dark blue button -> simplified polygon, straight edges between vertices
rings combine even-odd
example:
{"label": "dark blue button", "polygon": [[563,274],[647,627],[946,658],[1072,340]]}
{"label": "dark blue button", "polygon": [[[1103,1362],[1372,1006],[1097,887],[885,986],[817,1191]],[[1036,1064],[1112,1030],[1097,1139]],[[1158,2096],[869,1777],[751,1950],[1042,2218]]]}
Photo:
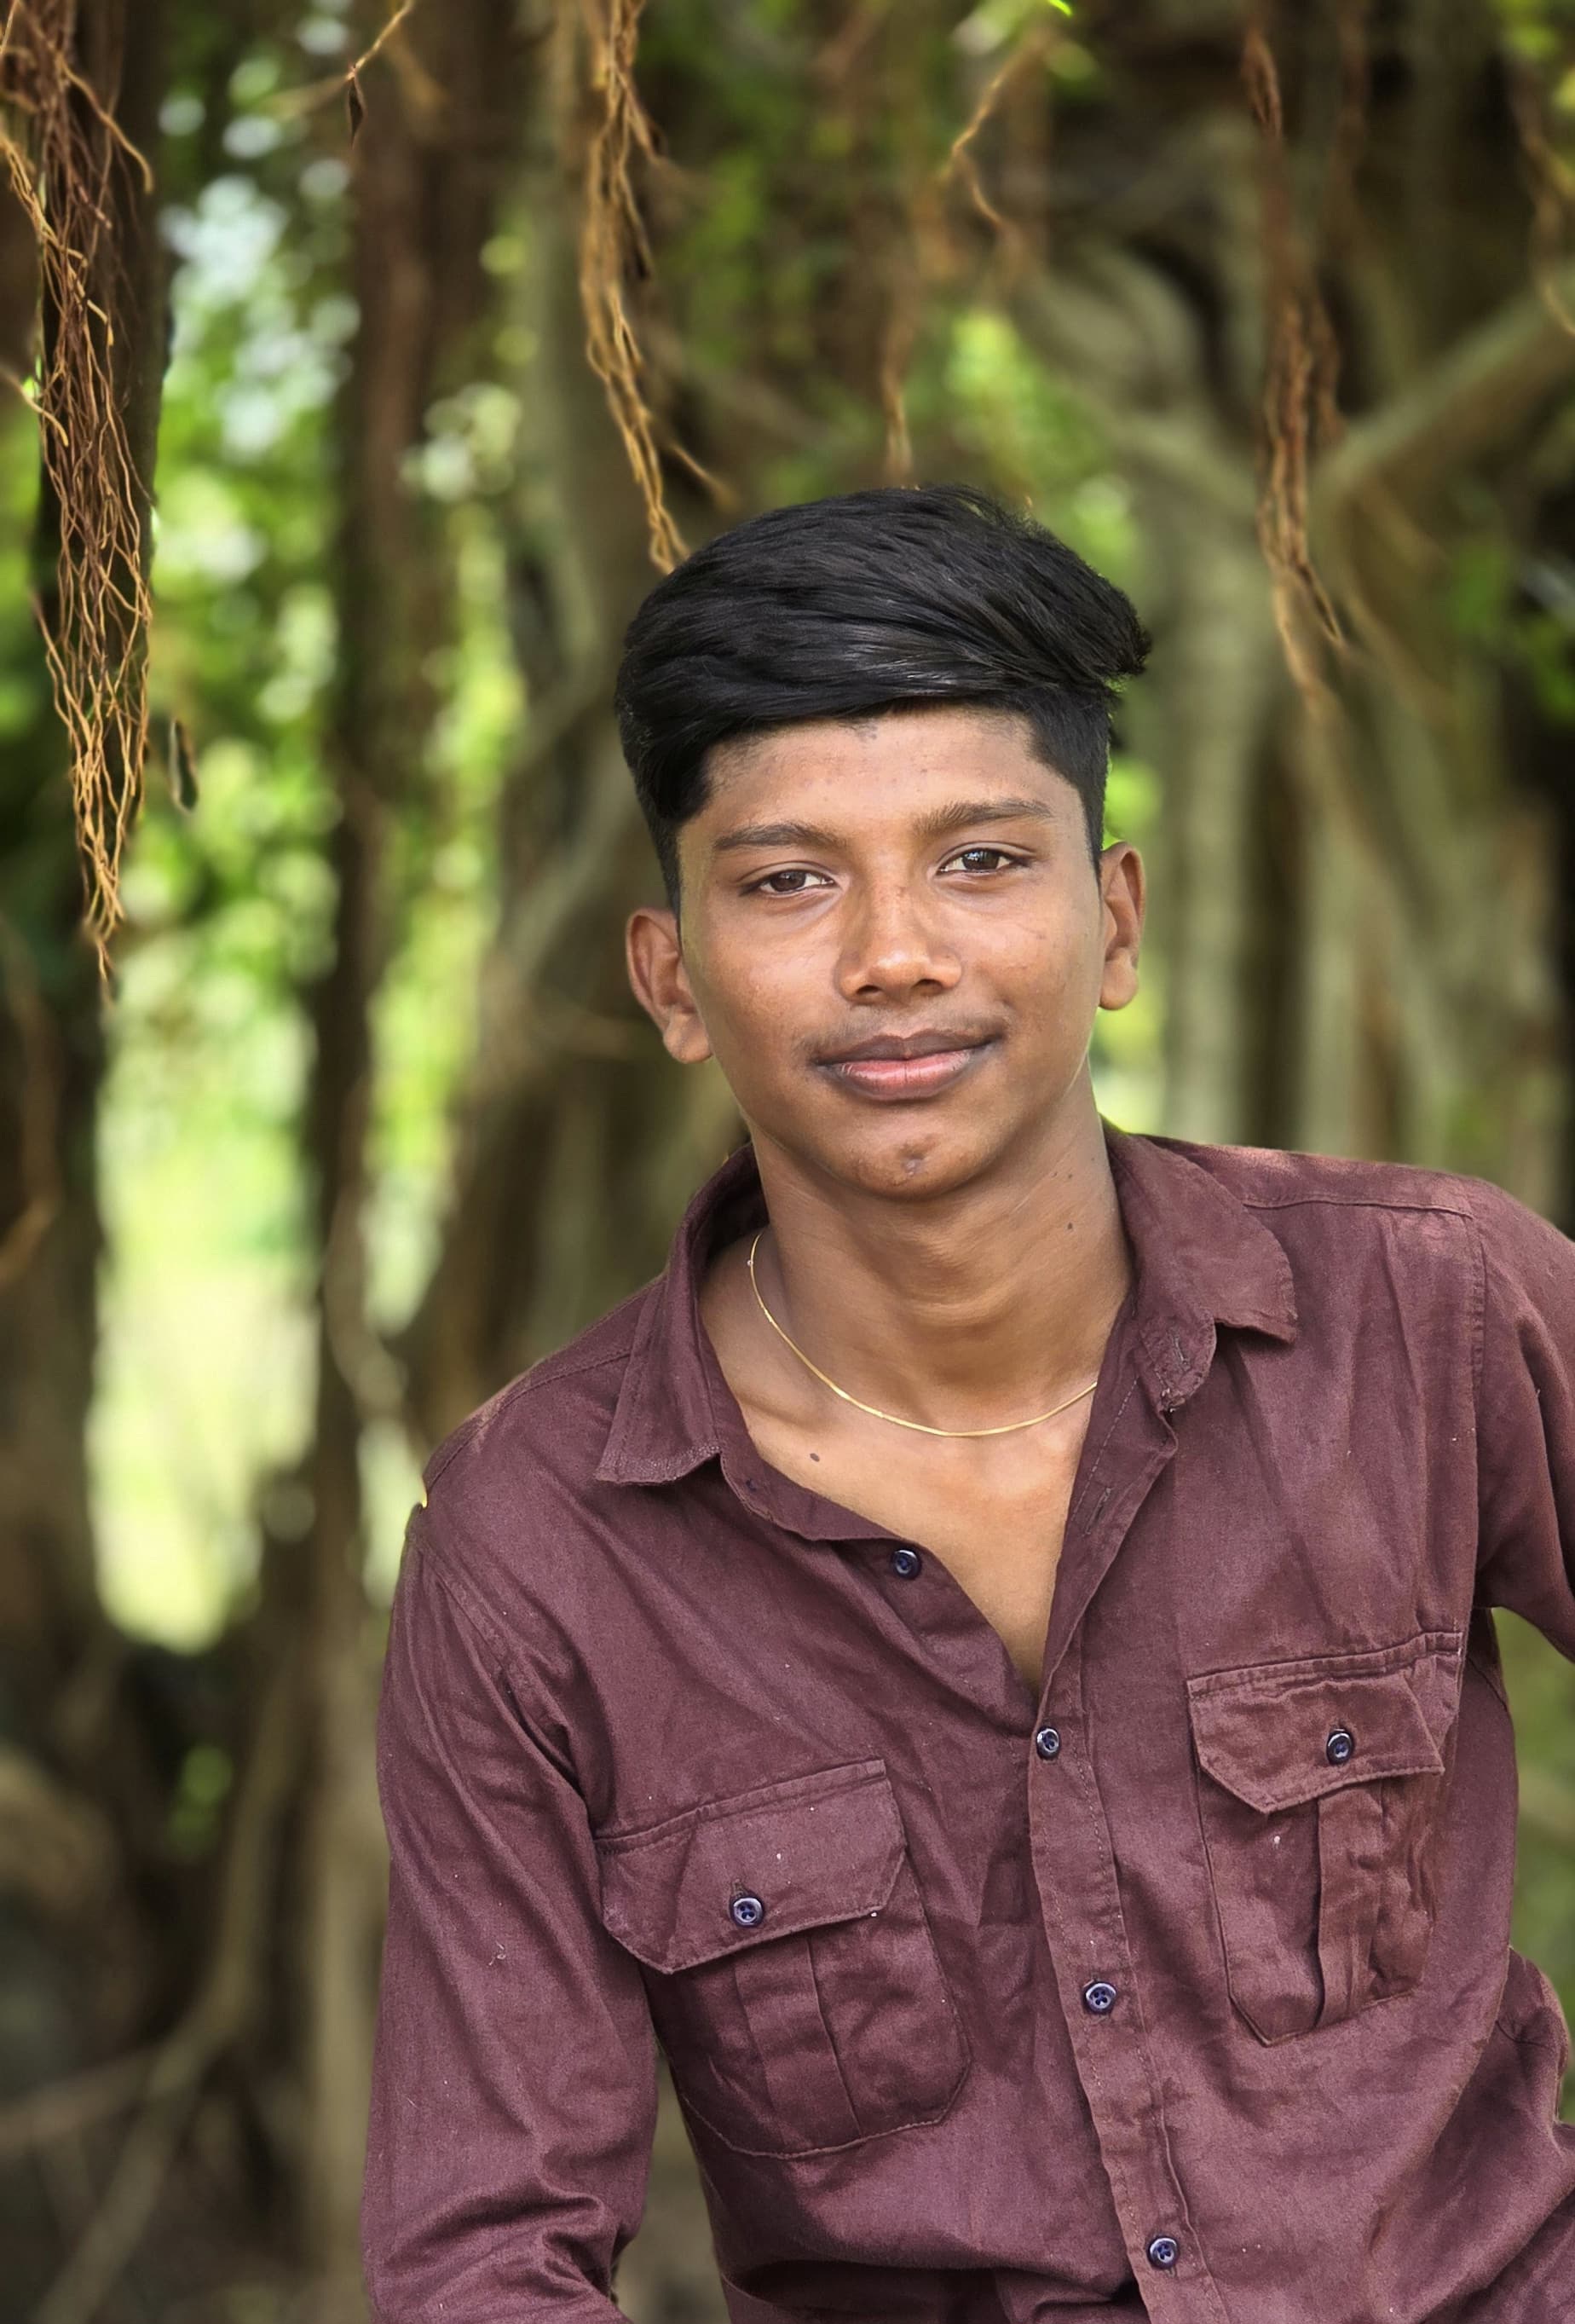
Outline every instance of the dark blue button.
{"label": "dark blue button", "polygon": [[1037,1730],[1035,1736],[1035,1744],[1039,1756],[1047,1760],[1055,1758],[1061,1751],[1062,1742],[1058,1730],[1053,1726],[1046,1726]]}
{"label": "dark blue button", "polygon": [[731,1916],[740,1927],[751,1928],[759,1924],[763,1918],[765,1908],[761,1899],[751,1893],[743,1893],[733,1897],[730,1904]]}
{"label": "dark blue button", "polygon": [[1175,2238],[1166,2235],[1154,2236],[1147,2247],[1147,2256],[1151,2264],[1159,2269],[1171,2269],[1176,2264],[1180,2255],[1180,2247]]}
{"label": "dark blue button", "polygon": [[1349,1730],[1343,1728],[1337,1728],[1330,1735],[1326,1743],[1326,1757],[1331,1766],[1340,1766],[1346,1765],[1354,1755],[1356,1748],[1355,1738]]}
{"label": "dark blue button", "polygon": [[1082,1999],[1084,2006],[1091,2015],[1107,2015],[1115,2006],[1118,1997],[1117,1989],[1108,1981],[1096,1980],[1083,1989]]}
{"label": "dark blue button", "polygon": [[892,1572],[901,1578],[911,1578],[920,1572],[923,1561],[918,1551],[910,1545],[904,1545],[897,1547],[891,1552],[889,1562]]}

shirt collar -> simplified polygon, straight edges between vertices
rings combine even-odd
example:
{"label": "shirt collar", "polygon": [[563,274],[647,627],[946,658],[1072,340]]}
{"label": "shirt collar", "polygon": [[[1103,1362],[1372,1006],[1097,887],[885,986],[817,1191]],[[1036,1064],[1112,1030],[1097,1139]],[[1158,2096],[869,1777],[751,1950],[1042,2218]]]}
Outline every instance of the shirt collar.
{"label": "shirt collar", "polygon": [[[1122,1218],[1134,1260],[1133,1321],[1144,1375],[1159,1408],[1167,1413],[1187,1400],[1209,1371],[1220,1323],[1290,1342],[1295,1335],[1296,1317],[1290,1263],[1280,1241],[1238,1194],[1198,1158],[1214,1149],[1125,1131],[1103,1125]],[[596,1478],[604,1482],[642,1485],[668,1483],[714,1458],[749,1468],[750,1440],[700,1316],[698,1291],[712,1250],[766,1222],[767,1213],[752,1148],[746,1143],[729,1157],[692,1198],[677,1229],[667,1266],[645,1298]]]}

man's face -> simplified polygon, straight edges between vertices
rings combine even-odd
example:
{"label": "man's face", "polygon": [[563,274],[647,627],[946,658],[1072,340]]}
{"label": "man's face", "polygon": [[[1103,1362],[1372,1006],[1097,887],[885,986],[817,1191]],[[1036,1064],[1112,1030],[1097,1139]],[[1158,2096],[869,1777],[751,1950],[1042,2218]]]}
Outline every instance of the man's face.
{"label": "man's face", "polygon": [[668,912],[636,912],[630,925],[630,974],[672,1054],[686,1063],[714,1056],[758,1144],[768,1140],[813,1175],[873,1192],[930,1196],[965,1185],[1049,1134],[1081,1080],[1096,1008],[1121,1008],[1133,996],[1143,903],[1142,866],[1130,846],[1115,845],[1091,866],[1082,803],[1072,786],[1035,756],[1026,720],[975,708],[924,706],[855,722],[815,721],[717,747],[708,761],[710,798],[679,832],[682,929]]}

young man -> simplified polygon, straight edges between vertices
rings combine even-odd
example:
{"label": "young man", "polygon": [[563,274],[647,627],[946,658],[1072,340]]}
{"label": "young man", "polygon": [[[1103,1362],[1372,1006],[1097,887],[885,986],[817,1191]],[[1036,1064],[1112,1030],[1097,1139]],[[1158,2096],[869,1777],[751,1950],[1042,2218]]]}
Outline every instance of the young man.
{"label": "young man", "polygon": [[643,2204],[660,2040],[699,2162],[735,2324],[1090,2324],[1117,2313],[1196,2324],[1549,2324],[1575,2316],[1575,2131],[1554,2119],[1568,2035],[1548,1981],[1508,1946],[1515,1803],[1513,1747],[1489,1607],[1511,1606],[1575,1655],[1575,1246],[1488,1184],[1403,1167],[1126,1136],[1100,1120],[1086,1064],[1093,1015],[1134,995],[1145,885],[1130,845],[1100,846],[1110,696],[1148,643],[1127,600],[1042,530],[960,488],[876,491],[774,512],[712,541],[654,589],[631,626],[619,687],[622,733],[669,897],[629,923],[632,983],[677,1062],[719,1061],[751,1136],[690,1204],[663,1276],[493,1399],[428,1463],[394,1604],[379,1757],[393,1865],[364,2215],[370,2284],[383,2324],[588,2324],[613,2315],[612,2270]]}

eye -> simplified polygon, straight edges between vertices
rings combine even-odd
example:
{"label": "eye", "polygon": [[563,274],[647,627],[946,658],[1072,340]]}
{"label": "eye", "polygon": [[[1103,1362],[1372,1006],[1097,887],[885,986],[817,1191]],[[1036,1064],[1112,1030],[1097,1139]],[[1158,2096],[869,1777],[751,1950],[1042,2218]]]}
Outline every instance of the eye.
{"label": "eye", "polygon": [[[748,885],[744,892],[780,896],[796,895],[806,892],[808,883],[824,880],[824,876],[804,867],[786,867]],[[780,886],[780,882],[795,883]]]}
{"label": "eye", "polygon": [[1016,868],[1024,860],[1000,848],[981,844],[976,844],[960,851],[948,861],[953,864],[959,865],[971,873],[988,873],[1001,868]]}

